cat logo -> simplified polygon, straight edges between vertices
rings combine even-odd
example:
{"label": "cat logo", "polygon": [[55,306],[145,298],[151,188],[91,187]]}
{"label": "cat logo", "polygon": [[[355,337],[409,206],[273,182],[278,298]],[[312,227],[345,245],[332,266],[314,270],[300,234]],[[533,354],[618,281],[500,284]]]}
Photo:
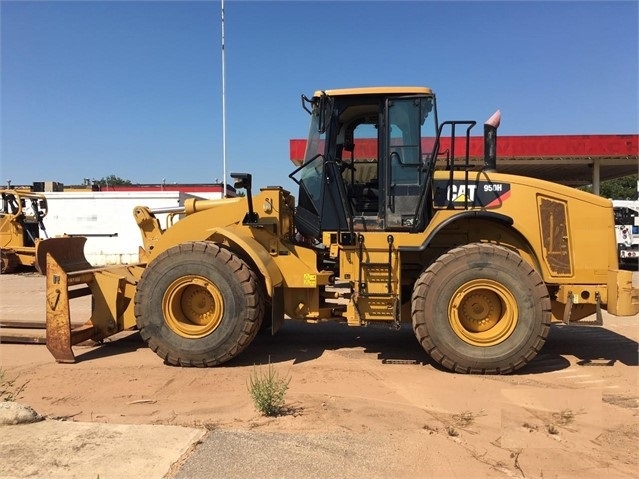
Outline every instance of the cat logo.
{"label": "cat logo", "polygon": [[510,183],[495,183],[488,181],[477,181],[473,183],[468,183],[461,181],[449,181],[439,180],[435,182],[435,206],[440,207],[445,207],[451,204],[455,206],[480,207],[489,208],[497,208],[503,204],[510,196]]}
{"label": "cat logo", "polygon": [[451,200],[455,203],[473,203],[475,199],[475,193],[477,186],[475,185],[458,185],[454,184],[449,186],[447,196],[450,202]]}

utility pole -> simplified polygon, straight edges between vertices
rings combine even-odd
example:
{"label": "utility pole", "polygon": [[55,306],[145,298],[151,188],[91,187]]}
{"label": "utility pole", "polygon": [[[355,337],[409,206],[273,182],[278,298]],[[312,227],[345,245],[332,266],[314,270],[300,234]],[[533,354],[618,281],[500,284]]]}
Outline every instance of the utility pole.
{"label": "utility pole", "polygon": [[222,48],[221,52],[222,58],[222,128],[222,147],[223,165],[222,198],[226,198],[227,194],[227,190],[226,183],[227,179],[226,168],[226,121],[225,88],[226,90],[225,81],[225,41],[224,18],[224,0],[221,0],[221,44]]}

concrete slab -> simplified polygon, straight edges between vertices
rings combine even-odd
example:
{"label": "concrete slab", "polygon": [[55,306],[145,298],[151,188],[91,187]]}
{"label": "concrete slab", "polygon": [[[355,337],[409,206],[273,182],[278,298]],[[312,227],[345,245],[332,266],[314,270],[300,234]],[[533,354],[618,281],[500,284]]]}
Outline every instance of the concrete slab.
{"label": "concrete slab", "polygon": [[120,479],[125,477],[163,478],[174,464],[205,435],[206,430],[176,426],[144,425],[125,425],[48,420],[36,423],[0,427],[0,478],[5,479],[40,477],[57,478],[81,478]]}

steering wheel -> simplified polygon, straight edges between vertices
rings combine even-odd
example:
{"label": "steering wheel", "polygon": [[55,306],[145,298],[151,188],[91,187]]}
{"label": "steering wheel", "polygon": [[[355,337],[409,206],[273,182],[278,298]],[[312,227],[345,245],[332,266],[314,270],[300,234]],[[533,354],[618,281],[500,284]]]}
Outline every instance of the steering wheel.
{"label": "steering wheel", "polygon": [[342,173],[347,169],[352,170],[354,173],[356,170],[353,163],[351,162],[347,162],[341,159],[336,161],[339,165],[340,173]]}

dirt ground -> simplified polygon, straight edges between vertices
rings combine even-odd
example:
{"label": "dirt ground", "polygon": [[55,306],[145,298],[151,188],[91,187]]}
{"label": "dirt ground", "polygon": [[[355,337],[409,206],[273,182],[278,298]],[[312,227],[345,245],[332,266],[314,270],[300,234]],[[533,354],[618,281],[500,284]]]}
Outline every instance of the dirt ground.
{"label": "dirt ground", "polygon": [[[1,368],[23,388],[19,399],[47,417],[89,422],[194,426],[237,434],[263,434],[294,435],[312,440],[323,435],[345,439],[340,452],[346,468],[350,460],[372,463],[377,477],[639,478],[639,416],[638,359],[639,317],[621,318],[604,315],[604,327],[554,326],[542,353],[526,368],[510,376],[471,376],[447,373],[428,360],[409,327],[396,331],[379,328],[351,328],[337,324],[312,325],[289,323],[274,337],[261,336],[236,360],[220,368],[188,369],[166,366],[142,341],[137,333],[126,333],[98,347],[75,347],[77,364],[56,364],[43,345],[1,344]],[[290,377],[286,414],[276,418],[263,418],[256,413],[246,387],[250,376],[270,362],[281,376]],[[23,304],[41,299],[39,292],[27,294]],[[2,285],[4,306],[8,301],[6,276]],[[313,451],[323,451],[319,443]]]}

